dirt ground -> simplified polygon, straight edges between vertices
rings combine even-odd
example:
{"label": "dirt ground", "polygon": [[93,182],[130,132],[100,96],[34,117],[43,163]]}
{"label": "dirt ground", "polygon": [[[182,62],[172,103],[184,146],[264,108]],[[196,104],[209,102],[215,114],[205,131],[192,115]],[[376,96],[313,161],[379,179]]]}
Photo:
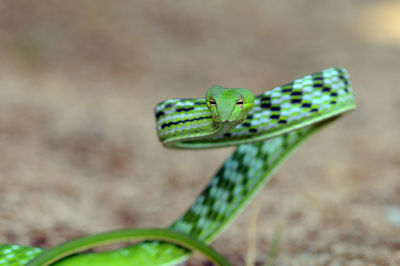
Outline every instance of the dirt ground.
{"label": "dirt ground", "polygon": [[[156,138],[153,109],[156,103],[169,98],[202,96],[207,88],[216,84],[232,87],[247,87],[257,93],[332,66],[345,66],[351,74],[358,108],[319,133],[295,152],[252,203],[221,235],[212,245],[236,265],[245,265],[249,248],[256,252],[256,265],[263,265],[275,228],[282,223],[283,230],[279,253],[275,265],[400,265],[400,2],[350,0],[322,1],[305,0],[261,1],[218,0],[212,1],[139,1],[117,0],[113,1],[5,0],[0,4],[0,242],[49,247],[69,239],[93,233],[128,227],[164,227],[180,216],[195,198],[232,149],[200,151],[174,151],[164,149]],[[248,236],[249,222],[259,209],[254,243]],[[200,265],[204,260],[198,257],[190,265]]]}

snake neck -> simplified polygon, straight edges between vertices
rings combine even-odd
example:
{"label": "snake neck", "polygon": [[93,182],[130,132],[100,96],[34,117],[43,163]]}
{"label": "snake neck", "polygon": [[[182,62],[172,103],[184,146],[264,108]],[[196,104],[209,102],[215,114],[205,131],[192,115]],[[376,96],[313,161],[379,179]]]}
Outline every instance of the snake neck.
{"label": "snake neck", "polygon": [[210,138],[223,135],[227,133],[234,128],[240,123],[237,121],[218,122],[211,119],[207,125],[205,125],[208,129],[200,133],[194,132],[190,134],[186,134],[185,136],[174,137],[167,140],[163,142],[163,146],[164,145],[169,148],[185,148],[188,146],[192,146],[195,142],[203,139]]}
{"label": "snake neck", "polygon": [[224,134],[229,132],[232,129],[236,127],[239,123],[238,121],[227,121],[223,122],[213,122],[214,126],[216,130],[210,137],[224,135]]}

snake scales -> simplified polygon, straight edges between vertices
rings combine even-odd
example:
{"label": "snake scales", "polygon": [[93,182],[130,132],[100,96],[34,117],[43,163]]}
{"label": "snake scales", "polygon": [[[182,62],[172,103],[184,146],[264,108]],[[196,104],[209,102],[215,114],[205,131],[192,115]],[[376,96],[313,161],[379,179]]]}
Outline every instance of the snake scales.
{"label": "snake scales", "polygon": [[[188,99],[171,99],[158,104],[155,109],[157,132],[160,140],[166,147],[201,149],[235,145],[237,148],[217,172],[203,191],[184,215],[175,221],[168,229],[188,235],[205,243],[210,243],[255,195],[270,178],[273,173],[294,148],[319,129],[344,113],[355,108],[354,98],[347,71],[342,68],[332,68],[298,79],[291,83],[275,88],[253,98],[250,108],[238,118],[217,122],[211,108],[218,104],[212,96],[204,98]],[[162,241],[147,241],[112,251],[80,254],[58,261],[53,265],[172,265],[184,261],[191,253],[188,249]],[[32,263],[32,259],[44,253],[44,249],[13,244],[2,244],[0,248],[0,265],[40,265]],[[233,100],[233,108],[245,109],[247,98],[246,93]],[[225,105],[229,105],[225,98]]]}

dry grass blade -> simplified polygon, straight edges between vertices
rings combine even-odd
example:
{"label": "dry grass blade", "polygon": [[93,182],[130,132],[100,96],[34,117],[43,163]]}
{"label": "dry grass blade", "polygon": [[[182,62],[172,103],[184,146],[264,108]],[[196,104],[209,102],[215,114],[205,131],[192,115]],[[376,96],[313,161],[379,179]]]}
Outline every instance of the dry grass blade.
{"label": "dry grass blade", "polygon": [[280,223],[279,222],[274,231],[274,232],[269,250],[266,257],[265,266],[273,266],[276,260],[278,254],[280,241],[281,239],[283,229],[283,225]]}
{"label": "dry grass blade", "polygon": [[246,266],[253,266],[255,265],[256,247],[256,232],[257,222],[260,210],[260,206],[257,202],[253,207],[249,223],[248,230],[248,248],[246,256]]}

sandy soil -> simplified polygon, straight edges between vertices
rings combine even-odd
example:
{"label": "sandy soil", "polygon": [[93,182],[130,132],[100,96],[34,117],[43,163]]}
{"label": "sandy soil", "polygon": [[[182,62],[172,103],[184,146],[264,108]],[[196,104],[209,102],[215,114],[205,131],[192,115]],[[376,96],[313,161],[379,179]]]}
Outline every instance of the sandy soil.
{"label": "sandy soil", "polygon": [[[200,97],[210,85],[219,84],[229,87],[247,87],[258,93],[322,69],[339,65],[349,69],[357,99],[358,109],[344,117],[303,145],[286,163],[253,202],[215,242],[214,247],[223,253],[235,265],[244,265],[250,244],[247,232],[250,219],[259,207],[255,247],[257,265],[262,265],[276,226],[283,223],[284,229],[276,265],[400,265],[400,90],[399,86],[400,52],[400,6],[397,2],[344,0],[332,1],[240,1],[226,0],[208,1],[92,1],[22,1],[0,1],[0,241],[47,247],[78,236],[120,228],[135,227],[166,226],[187,208],[231,150],[193,151],[172,151],[164,149],[158,142],[154,128],[153,107],[157,102],[174,97]],[[197,258],[190,263],[198,266],[203,259]]]}

